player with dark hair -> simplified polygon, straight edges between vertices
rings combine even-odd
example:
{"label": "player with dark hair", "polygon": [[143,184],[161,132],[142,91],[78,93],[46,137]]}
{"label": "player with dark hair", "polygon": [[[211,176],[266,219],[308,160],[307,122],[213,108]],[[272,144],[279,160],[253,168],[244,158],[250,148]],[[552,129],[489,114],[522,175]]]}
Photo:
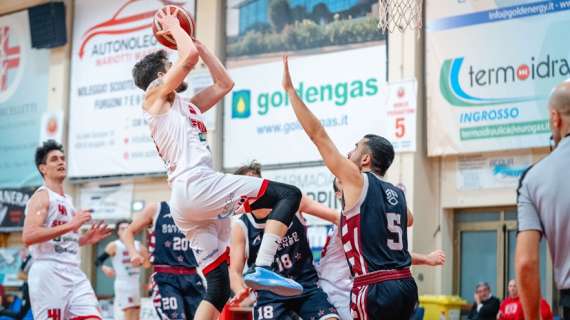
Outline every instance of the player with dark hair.
{"label": "player with dark hair", "polygon": [[[133,73],[135,84],[145,92],[143,107],[144,116],[159,154],[165,163],[171,190],[170,205],[172,216],[177,225],[186,235],[195,254],[199,267],[205,276],[208,289],[205,297],[197,312],[196,319],[211,319],[217,317],[230,296],[229,278],[227,265],[230,224],[228,217],[241,210],[267,208],[273,209],[268,219],[255,266],[245,277],[246,284],[254,289],[269,290],[281,295],[297,295],[303,290],[301,285],[270,270],[280,241],[297,211],[303,196],[297,187],[248,176],[239,176],[223,174],[214,170],[212,157],[206,138],[207,131],[202,114],[220,101],[233,88],[233,82],[221,62],[199,40],[194,40],[180,27],[176,10],[172,13],[159,13],[157,17],[165,32],[170,34],[176,42],[178,59],[173,65],[159,53],[144,58],[134,66]],[[176,93],[182,89],[184,79],[197,63],[200,57],[210,71],[214,83],[188,100]]]}
{"label": "player with dark hair", "polygon": [[[118,239],[109,243],[106,247],[104,253],[97,258],[95,265],[100,266],[105,275],[111,278],[115,278],[114,285],[114,291],[115,297],[114,302],[124,313],[125,320],[135,320],[139,318],[140,314],[140,278],[141,270],[140,266],[134,266],[131,262],[129,252],[127,247],[121,239],[122,235],[129,226],[129,220],[124,219],[116,222],[115,229],[115,233]],[[148,251],[139,241],[135,241],[135,245],[137,252],[144,257],[146,257],[144,267],[147,268],[151,266],[148,260]],[[113,267],[103,265],[104,261],[111,256]]]}
{"label": "player with dark hair", "polygon": [[292,104],[296,117],[311,140],[315,144],[327,167],[342,183],[342,197],[344,205],[340,226],[340,231],[344,249],[354,280],[351,296],[351,310],[355,319],[409,319],[413,313],[418,300],[418,289],[409,269],[413,258],[408,251],[407,240],[408,210],[403,191],[382,179],[394,159],[394,150],[389,141],[382,137],[370,134],[364,136],[350,153],[348,159],[339,152],[319,120],[307,107],[299,97],[293,85],[289,71],[287,57],[283,57],[284,66],[283,85]]}
{"label": "player with dark hair", "polygon": [[[328,296],[329,300],[336,308],[342,320],[348,320],[352,319],[352,313],[350,309],[350,298],[353,285],[353,281],[349,264],[345,255],[341,235],[340,237],[338,225],[334,225],[328,234],[327,239],[321,253],[321,259],[317,269],[319,273],[319,285],[325,292]],[[412,261],[412,265],[420,265],[439,266],[444,264],[446,259],[445,253],[441,250],[436,250],[428,254],[411,253]],[[342,202],[342,184],[335,178],[333,182],[333,189],[337,198]],[[408,211],[408,227],[412,225],[413,221],[413,216]]]}
{"label": "player with dark hair", "polygon": [[[318,285],[318,275],[313,262],[313,258],[306,231],[306,221],[301,212],[307,213],[337,224],[339,220],[339,213],[325,206],[314,201],[305,201],[289,226],[287,233],[280,243],[273,265],[274,269],[282,275],[293,279],[303,285],[303,293],[297,296],[289,297],[280,296],[268,291],[258,290],[256,294],[257,298],[253,310],[253,315],[255,320],[284,319],[291,319],[291,313],[297,314],[303,319],[339,319],[336,309],[327,299],[327,295]],[[238,297],[247,289],[244,283],[242,273],[245,265],[252,266],[257,256],[264,229],[264,225],[270,212],[266,208],[246,213],[237,218],[232,229],[230,275],[232,288]],[[253,162],[249,165],[241,167],[234,173],[261,177],[261,167],[257,162]]]}
{"label": "player with dark hair", "polygon": [[31,197],[26,207],[22,238],[25,245],[30,247],[33,263],[28,276],[29,292],[34,319],[101,319],[97,299],[89,281],[80,268],[80,260],[79,247],[96,243],[110,235],[112,230],[102,223],[96,223],[82,236],[78,230],[85,224],[91,221],[91,211],[87,210],[75,211],[71,197],[64,193],[63,183],[66,176],[66,163],[62,145],[50,139],[36,150],[35,161],[44,183]]}
{"label": "player with dark hair", "polygon": [[258,162],[254,161],[247,165],[245,165],[237,169],[234,173],[236,175],[241,175],[259,177],[261,178],[261,166]]}

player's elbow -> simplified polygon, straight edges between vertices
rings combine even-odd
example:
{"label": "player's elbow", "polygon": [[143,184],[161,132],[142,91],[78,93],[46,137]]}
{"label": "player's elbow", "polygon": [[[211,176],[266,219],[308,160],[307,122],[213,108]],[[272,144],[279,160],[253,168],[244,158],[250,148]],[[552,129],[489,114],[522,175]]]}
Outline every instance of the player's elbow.
{"label": "player's elbow", "polygon": [[228,79],[219,83],[219,87],[223,90],[224,94],[226,94],[230,92],[233,88],[235,84],[233,80],[230,78],[228,78]]}

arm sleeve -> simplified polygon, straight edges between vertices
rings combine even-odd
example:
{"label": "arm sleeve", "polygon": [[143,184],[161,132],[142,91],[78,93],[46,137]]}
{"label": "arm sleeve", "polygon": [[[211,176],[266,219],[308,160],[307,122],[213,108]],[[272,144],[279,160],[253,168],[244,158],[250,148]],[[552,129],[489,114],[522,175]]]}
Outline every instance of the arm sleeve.
{"label": "arm sleeve", "polygon": [[517,207],[518,207],[518,231],[536,230],[542,233],[543,231],[542,226],[537,208],[536,209],[535,203],[531,189],[531,182],[528,177],[523,176],[518,191]]}
{"label": "arm sleeve", "polygon": [[106,252],[104,252],[96,258],[95,265],[97,267],[101,266],[109,257],[109,254]]}

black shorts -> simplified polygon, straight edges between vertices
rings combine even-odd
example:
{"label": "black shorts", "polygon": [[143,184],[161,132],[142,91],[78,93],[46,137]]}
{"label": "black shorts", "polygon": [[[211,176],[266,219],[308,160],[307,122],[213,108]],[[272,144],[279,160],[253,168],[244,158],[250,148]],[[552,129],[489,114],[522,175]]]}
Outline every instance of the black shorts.
{"label": "black shorts", "polygon": [[153,283],[152,294],[153,303],[158,315],[161,319],[180,320],[193,319],[196,311],[205,293],[204,286],[201,278],[198,274],[190,275],[182,275],[163,273],[154,273],[152,278]]}
{"label": "black shorts", "polygon": [[395,320],[409,320],[413,314],[418,301],[418,290],[414,278],[405,278],[407,279],[390,280],[374,284],[353,287],[351,295],[351,309],[354,319],[364,320],[368,319]]}
{"label": "black shorts", "polygon": [[260,320],[275,319],[284,320],[297,319],[295,316],[297,315],[305,320],[314,320],[330,318],[335,318],[340,319],[334,306],[328,301],[326,293],[320,288],[316,288],[305,291],[301,296],[288,298],[278,297],[272,294],[264,291],[257,292],[257,301],[253,309],[254,320]]}

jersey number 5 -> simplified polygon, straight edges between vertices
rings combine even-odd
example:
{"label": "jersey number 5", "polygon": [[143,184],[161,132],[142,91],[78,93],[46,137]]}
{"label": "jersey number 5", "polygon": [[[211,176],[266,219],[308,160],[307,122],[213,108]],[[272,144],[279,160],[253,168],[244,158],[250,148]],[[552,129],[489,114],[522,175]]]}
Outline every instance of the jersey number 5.
{"label": "jersey number 5", "polygon": [[401,223],[401,215],[394,213],[386,213],[387,223],[387,227],[390,232],[397,235],[397,241],[390,239],[387,240],[387,244],[388,248],[392,250],[397,251],[403,250],[403,233]]}

